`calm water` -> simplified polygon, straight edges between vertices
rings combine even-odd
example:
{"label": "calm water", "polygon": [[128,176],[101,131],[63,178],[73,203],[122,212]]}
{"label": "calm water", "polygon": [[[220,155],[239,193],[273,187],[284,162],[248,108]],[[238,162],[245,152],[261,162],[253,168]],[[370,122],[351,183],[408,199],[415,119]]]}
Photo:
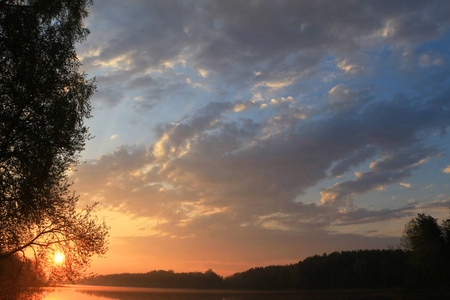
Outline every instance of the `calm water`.
{"label": "calm water", "polygon": [[166,289],[142,288],[112,287],[73,285],[66,285],[68,286],[47,288],[43,300],[89,300],[124,299],[135,300],[139,299],[148,300],[180,300],[184,299],[189,300],[193,299],[206,300],[235,300],[274,299],[279,300],[298,299],[298,292],[284,292],[280,293],[268,292],[223,291],[209,290]]}
{"label": "calm water", "polygon": [[169,289],[137,288],[113,287],[86,286],[80,285],[69,285],[64,287],[47,288],[43,300],[106,300],[108,299],[131,300],[192,300],[196,299],[201,300],[289,300],[295,299],[304,300],[343,299],[402,299],[396,295],[391,295],[383,293],[364,294],[358,293],[346,293],[334,294],[331,292],[263,292],[238,291],[221,291],[199,290]]}

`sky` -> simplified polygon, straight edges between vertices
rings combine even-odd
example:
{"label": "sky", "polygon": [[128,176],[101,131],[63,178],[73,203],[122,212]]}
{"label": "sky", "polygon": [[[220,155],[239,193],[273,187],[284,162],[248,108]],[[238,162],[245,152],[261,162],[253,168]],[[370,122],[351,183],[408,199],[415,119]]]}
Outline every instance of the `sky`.
{"label": "sky", "polygon": [[183,272],[212,270],[223,276],[260,266],[295,263],[309,256],[336,251],[398,247],[406,223],[419,213],[427,213],[441,220],[449,218],[450,206],[450,1],[275,1],[228,1],[96,0],[86,21],[91,33],[86,41],[77,47],[83,71],[97,80],[97,93],[92,97],[93,117],[86,122],[94,138],[87,142],[77,169],[71,175],[81,205],[99,202],[97,215],[110,225],[109,250],[105,257],[94,259],[90,271],[100,274],[168,270]]}

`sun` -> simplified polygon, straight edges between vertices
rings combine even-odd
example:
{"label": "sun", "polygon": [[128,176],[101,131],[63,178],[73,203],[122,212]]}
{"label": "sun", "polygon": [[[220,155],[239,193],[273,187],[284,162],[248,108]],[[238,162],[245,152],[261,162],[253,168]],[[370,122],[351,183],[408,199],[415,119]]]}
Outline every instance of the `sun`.
{"label": "sun", "polygon": [[57,254],[56,252],[54,259],[57,264],[58,264],[62,263],[65,257],[63,253],[59,252]]}

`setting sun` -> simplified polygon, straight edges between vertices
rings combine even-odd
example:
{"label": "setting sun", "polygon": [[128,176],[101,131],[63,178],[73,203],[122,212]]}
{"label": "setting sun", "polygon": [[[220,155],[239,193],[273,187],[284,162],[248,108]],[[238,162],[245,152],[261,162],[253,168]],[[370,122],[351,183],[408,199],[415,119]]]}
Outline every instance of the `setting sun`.
{"label": "setting sun", "polygon": [[63,262],[64,258],[65,258],[63,253],[59,252],[56,254],[55,255],[54,259],[57,264],[58,262],[58,264]]}

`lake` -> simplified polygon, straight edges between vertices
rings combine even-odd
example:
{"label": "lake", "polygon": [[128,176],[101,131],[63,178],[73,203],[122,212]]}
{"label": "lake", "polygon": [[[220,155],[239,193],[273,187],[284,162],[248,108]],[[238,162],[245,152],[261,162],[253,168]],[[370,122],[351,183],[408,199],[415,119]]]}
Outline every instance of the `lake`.
{"label": "lake", "polygon": [[191,300],[197,299],[202,300],[289,300],[296,299],[300,300],[349,299],[403,299],[398,293],[374,291],[374,292],[343,291],[335,292],[331,291],[321,292],[294,291],[278,292],[270,292],[223,290],[204,290],[170,289],[140,288],[118,287],[91,286],[81,285],[65,285],[67,286],[45,288],[45,292],[43,300],[105,300],[109,299],[128,300]]}

